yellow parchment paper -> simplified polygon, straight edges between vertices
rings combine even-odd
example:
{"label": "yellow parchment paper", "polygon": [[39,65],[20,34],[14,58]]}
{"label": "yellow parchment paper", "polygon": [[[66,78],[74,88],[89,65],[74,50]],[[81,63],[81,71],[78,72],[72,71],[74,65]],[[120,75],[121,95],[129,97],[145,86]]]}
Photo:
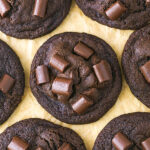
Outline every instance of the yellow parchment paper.
{"label": "yellow parchment paper", "polygon": [[125,44],[130,35],[134,31],[125,31],[111,28],[101,25],[96,22],[85,16],[75,3],[75,1],[73,0],[72,6],[69,14],[67,17],[59,27],[51,33],[43,37],[33,40],[22,40],[16,39],[12,37],[7,36],[0,31],[0,38],[8,44],[16,53],[19,56],[25,71],[26,79],[26,86],[24,95],[22,101],[18,107],[8,120],[4,124],[0,126],[0,132],[2,132],[9,126],[21,120],[29,118],[40,118],[48,120],[60,125],[71,128],[79,134],[82,138],[86,144],[87,150],[91,150],[96,138],[99,133],[109,121],[118,116],[125,113],[141,111],[139,112],[150,112],[150,110],[134,97],[130,91],[129,88],[124,79],[123,80],[123,88],[121,93],[116,103],[109,112],[96,122],[91,124],[83,125],[69,125],[61,122],[56,119],[46,112],[38,103],[32,94],[29,85],[29,81],[30,67],[34,56],[37,51],[42,44],[48,39],[54,35],[60,33],[68,31],[79,32],[84,32],[95,35],[105,40],[115,51],[118,57],[119,61],[121,61],[121,57],[123,50]]}

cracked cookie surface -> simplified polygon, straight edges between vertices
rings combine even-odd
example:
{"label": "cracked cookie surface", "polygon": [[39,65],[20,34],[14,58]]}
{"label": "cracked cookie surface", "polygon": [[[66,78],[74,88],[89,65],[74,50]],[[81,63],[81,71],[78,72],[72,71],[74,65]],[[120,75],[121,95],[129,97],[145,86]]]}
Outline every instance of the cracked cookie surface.
{"label": "cracked cookie surface", "polygon": [[98,22],[107,26],[122,29],[138,29],[148,24],[150,20],[150,6],[146,4],[146,0],[120,0],[121,3],[126,7],[126,11],[117,19],[113,21],[109,19],[106,15],[105,11],[113,5],[116,1],[117,0],[76,0],[77,3],[80,8],[81,8],[85,15],[89,16],[89,17]]}
{"label": "cracked cookie surface", "polygon": [[[93,122],[97,120],[105,114],[115,103],[119,95],[121,90],[122,84],[121,74],[119,64],[116,55],[110,46],[100,39],[94,36],[88,34],[72,33],[62,33],[64,34],[59,34],[51,38],[45,43],[41,47],[35,56],[31,66],[30,83],[31,89],[38,102],[51,114],[58,119],[64,122],[76,124],[83,124]],[[66,97],[68,96],[57,95],[52,92],[52,86],[54,79],[57,77],[63,77],[70,78],[70,75],[73,80],[73,91],[70,97]],[[99,84],[98,80],[93,70],[93,65],[97,64],[102,60],[107,60],[111,66],[113,79],[111,81],[105,84]],[[85,113],[80,115],[73,111],[71,104],[74,103],[79,96],[79,94],[83,94],[87,95],[91,99],[92,99],[94,104],[90,107],[89,107]],[[64,73],[61,73],[52,67],[49,63],[52,56],[57,53],[67,60],[70,64],[68,68],[66,69]],[[43,64],[47,66],[49,70],[50,82],[42,85],[37,85],[36,80],[36,75],[35,71],[38,66]],[[73,52],[74,47],[79,41],[84,43],[94,51],[94,54],[87,60],[78,55]],[[68,103],[63,105],[62,101],[67,98]]]}
{"label": "cracked cookie surface", "polygon": [[72,130],[68,128],[67,128],[57,125],[54,124],[45,120],[37,119],[29,119],[27,120],[21,121],[13,125],[5,130],[0,136],[0,149],[2,150],[7,149],[7,147],[11,141],[13,137],[17,136],[18,137],[27,142],[29,145],[28,149],[33,150],[34,150],[38,147],[40,147],[44,149],[45,150],[58,150],[63,143],[66,142],[70,144],[73,150],[86,150],[84,143],[80,137]]}
{"label": "cracked cookie surface", "polygon": [[39,37],[49,33],[53,30],[61,23],[68,13],[71,5],[71,0],[58,0],[52,1],[54,0],[48,0],[48,2],[45,16],[43,18],[31,15],[33,14],[33,12],[35,1],[36,0],[12,0],[14,1],[10,1],[11,5],[11,9],[10,10],[5,17],[1,17],[0,20],[0,30],[6,34],[17,38],[26,39],[31,39]]}
{"label": "cracked cookie surface", "polygon": [[0,91],[0,123],[2,123],[8,119],[8,118],[13,112],[17,106],[20,102],[22,98],[24,91],[25,86],[25,82],[24,71],[20,61],[18,57],[13,51],[7,44],[0,40],[0,81],[4,75],[7,74],[16,80],[13,86],[9,91],[8,93],[2,93],[4,92]]}
{"label": "cracked cookie surface", "polygon": [[150,114],[148,113],[133,113],[129,114],[123,115],[114,119],[102,130],[98,136],[94,145],[93,150],[101,150],[99,149],[108,150],[115,150],[115,148],[112,144],[112,140],[117,133],[120,132],[126,136],[133,144],[132,148],[128,149],[131,150],[141,150],[142,148],[142,147],[141,143],[145,140],[150,137]]}

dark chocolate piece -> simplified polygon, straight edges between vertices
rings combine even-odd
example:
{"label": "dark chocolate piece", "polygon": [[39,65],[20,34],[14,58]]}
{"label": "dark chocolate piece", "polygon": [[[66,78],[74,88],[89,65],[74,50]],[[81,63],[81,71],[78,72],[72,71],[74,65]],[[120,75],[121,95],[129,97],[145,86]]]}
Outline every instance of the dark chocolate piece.
{"label": "dark chocolate piece", "polygon": [[111,68],[108,62],[104,60],[101,61],[101,62],[93,66],[95,73],[100,83],[104,83],[103,82],[112,80],[112,73]]}
{"label": "dark chocolate piece", "polygon": [[35,3],[33,13],[34,16],[38,16],[42,18],[45,16],[47,6],[48,2],[48,0],[35,0]]}
{"label": "dark chocolate piece", "polygon": [[150,150],[150,138],[147,139],[141,143],[142,145],[143,150]]}
{"label": "dark chocolate piece", "polygon": [[51,58],[50,63],[50,65],[54,68],[61,72],[65,72],[64,71],[69,64],[68,62],[59,55],[57,54],[56,54]]}
{"label": "dark chocolate piece", "polygon": [[72,149],[71,145],[67,143],[63,143],[63,145],[57,150],[72,150]]}
{"label": "dark chocolate piece", "polygon": [[112,20],[116,20],[126,11],[126,7],[119,1],[115,2],[115,3],[111,5],[112,6],[105,11],[105,12],[108,18]]}
{"label": "dark chocolate piece", "polygon": [[149,84],[150,82],[150,61],[148,61],[148,62],[144,64],[144,65],[140,67],[140,69],[143,75]]}
{"label": "dark chocolate piece", "polygon": [[71,79],[64,78],[60,77],[56,77],[56,78],[53,83],[52,86],[52,92],[56,94],[64,95],[69,96],[71,95],[72,91],[73,80]]}
{"label": "dark chocolate piece", "polygon": [[6,74],[5,74],[1,80],[0,81],[0,89],[4,94],[5,92],[5,94],[9,92],[10,88],[11,89],[15,82],[15,79],[14,79],[10,76]]}
{"label": "dark chocolate piece", "polygon": [[94,52],[94,51],[84,44],[80,42],[74,47],[74,52],[79,55],[85,58],[86,59],[88,59]]}
{"label": "dark chocolate piece", "polygon": [[49,76],[48,67],[44,65],[40,65],[42,66],[38,66],[36,69],[36,76],[38,86],[39,84],[43,84],[49,82],[50,80]]}
{"label": "dark chocolate piece", "polygon": [[3,17],[7,14],[11,7],[10,6],[8,2],[6,1],[8,0],[0,0],[0,15]]}
{"label": "dark chocolate piece", "polygon": [[125,136],[121,133],[120,132],[116,134],[112,140],[112,143],[117,150],[126,150],[132,146],[132,143],[128,140],[126,136]]}
{"label": "dark chocolate piece", "polygon": [[27,150],[27,149],[29,146],[27,143],[18,137],[13,137],[13,138],[9,145],[8,146],[8,150]]}
{"label": "dark chocolate piece", "polygon": [[90,99],[85,96],[83,94],[73,105],[72,103],[72,107],[75,112],[79,114],[81,114],[85,112],[86,112],[86,111],[89,107],[93,105],[93,102],[90,100],[88,100]]}

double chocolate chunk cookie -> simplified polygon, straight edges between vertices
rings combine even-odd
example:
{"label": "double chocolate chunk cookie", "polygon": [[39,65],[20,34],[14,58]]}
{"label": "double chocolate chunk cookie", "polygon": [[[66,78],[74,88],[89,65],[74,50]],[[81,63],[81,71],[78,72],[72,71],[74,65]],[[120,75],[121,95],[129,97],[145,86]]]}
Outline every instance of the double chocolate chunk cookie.
{"label": "double chocolate chunk cookie", "polygon": [[130,37],[125,46],[125,47],[122,58],[122,65],[126,80],[133,94],[143,103],[147,106],[150,107],[150,24],[142,29],[133,33]]}
{"label": "double chocolate chunk cookie", "polygon": [[129,114],[123,115],[111,121],[101,132],[98,136],[94,145],[93,150],[149,150],[150,148],[150,113],[133,113]]}
{"label": "double chocolate chunk cookie", "polygon": [[18,38],[32,39],[35,38],[42,36],[52,31],[53,30],[61,23],[68,13],[71,5],[71,0],[0,0],[0,30],[8,35]]}
{"label": "double chocolate chunk cookie", "polygon": [[22,96],[24,92],[25,82],[24,71],[21,64],[19,59],[9,46],[0,40],[0,124],[1,124],[8,119],[8,118],[13,112],[21,100]]}
{"label": "double chocolate chunk cookie", "polygon": [[93,122],[97,120],[101,117],[113,106],[117,99],[120,93],[122,84],[120,69],[116,55],[110,46],[100,39],[94,36],[88,34],[72,33],[64,33],[55,36],[49,39],[38,51],[33,60],[31,70],[30,83],[31,89],[34,95],[38,101],[47,111],[58,119],[64,122],[74,124],[83,124]]}
{"label": "double chocolate chunk cookie", "polygon": [[5,149],[12,150],[86,150],[84,143],[80,137],[73,130],[57,125],[54,124],[45,120],[37,119],[29,119],[17,123],[10,127],[5,130],[0,136],[0,149],[3,150],[7,150]]}
{"label": "double chocolate chunk cookie", "polygon": [[148,0],[76,0],[76,1],[78,5],[86,15],[100,23],[108,26],[111,27],[122,29],[138,29],[148,24],[150,20],[150,1]]}

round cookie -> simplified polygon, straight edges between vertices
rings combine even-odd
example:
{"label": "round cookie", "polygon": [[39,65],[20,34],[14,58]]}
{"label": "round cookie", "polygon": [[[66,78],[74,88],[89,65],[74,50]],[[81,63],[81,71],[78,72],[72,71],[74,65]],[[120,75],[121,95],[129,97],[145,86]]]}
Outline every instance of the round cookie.
{"label": "round cookie", "polygon": [[108,150],[116,150],[113,144],[112,145],[112,141],[114,141],[114,137],[119,133],[122,133],[132,144],[132,146],[128,149],[131,150],[141,150],[142,148],[142,142],[146,140],[150,137],[150,114],[148,113],[130,113],[132,114],[128,114],[120,116],[114,119],[110,122],[108,124],[100,133],[97,138],[94,145],[93,150],[101,150],[99,149]]}
{"label": "round cookie", "polygon": [[[91,35],[83,33],[71,33],[67,33],[59,34],[51,38],[41,46],[34,58],[31,68],[30,81],[31,90],[39,103],[51,114],[58,119],[64,122],[72,124],[83,124],[93,122],[97,120],[105,114],[115,103],[119,95],[121,90],[122,84],[121,74],[119,64],[116,55],[110,46],[103,41],[103,40]],[[102,74],[108,71],[110,73],[103,76],[107,76],[106,77],[112,74],[112,79],[108,80],[104,82],[99,82],[98,78],[94,71],[93,66],[103,62],[103,60],[107,62],[108,67],[106,71],[104,66],[98,66],[103,68],[100,70],[95,70],[99,73]],[[42,74],[37,74],[37,70],[40,65],[44,65],[48,67],[49,73],[46,74],[50,79],[44,84],[38,84],[37,81],[38,77]],[[59,55],[64,60],[60,63],[55,59],[57,65],[54,67],[53,61],[52,61],[55,55]],[[64,65],[67,64],[67,68],[62,72],[60,72]],[[78,51],[81,46],[84,53]],[[70,87],[72,86],[70,81],[70,79],[73,83],[72,91]],[[60,68],[58,72],[56,68]],[[61,63],[65,61],[67,63]],[[69,79],[67,80],[63,78]]]}
{"label": "round cookie", "polygon": [[18,137],[19,139],[18,141],[20,140],[25,142],[28,147],[28,149],[31,149],[36,150],[39,146],[41,149],[39,150],[44,150],[57,149],[57,150],[65,143],[69,144],[71,146],[72,150],[86,150],[83,140],[72,130],[68,128],[67,128],[57,125],[54,124],[45,120],[37,119],[27,119],[29,120],[24,120],[17,123],[6,129],[0,136],[0,149],[7,149],[7,147],[12,147],[14,143],[16,144],[17,142],[14,142],[13,144],[12,140],[14,137]]}
{"label": "round cookie", "polygon": [[24,71],[18,57],[7,44],[0,40],[0,124],[1,124],[8,119],[8,118],[13,112],[17,106],[20,102],[22,98],[24,92],[25,82]]}
{"label": "round cookie", "polygon": [[[59,26],[68,13],[71,5],[71,0],[54,0],[56,1],[50,0],[4,0],[5,2],[7,1],[11,3],[7,3],[9,8],[7,13],[2,17],[0,17],[0,30],[6,34],[17,38],[24,39],[31,39],[39,37],[49,33],[54,30],[57,26]],[[36,3],[37,1],[37,5],[35,5]],[[0,15],[2,16],[1,12]]]}
{"label": "round cookie", "polygon": [[149,17],[150,9],[149,4],[145,2],[147,1],[145,0],[131,0],[133,1],[127,0],[118,0],[120,1],[114,0],[76,0],[76,1],[78,5],[84,13],[85,15],[102,24],[106,25],[110,27],[122,29],[138,29],[146,25],[147,25],[150,20],[150,15]]}
{"label": "round cookie", "polygon": [[[150,84],[144,75],[141,69],[150,59],[150,25],[148,25],[140,30],[133,33],[128,40],[125,46],[122,58],[122,65],[125,77],[128,84],[133,94],[144,104],[149,107],[150,107],[150,103],[149,99],[150,95]],[[149,73],[150,75],[150,72]]]}

